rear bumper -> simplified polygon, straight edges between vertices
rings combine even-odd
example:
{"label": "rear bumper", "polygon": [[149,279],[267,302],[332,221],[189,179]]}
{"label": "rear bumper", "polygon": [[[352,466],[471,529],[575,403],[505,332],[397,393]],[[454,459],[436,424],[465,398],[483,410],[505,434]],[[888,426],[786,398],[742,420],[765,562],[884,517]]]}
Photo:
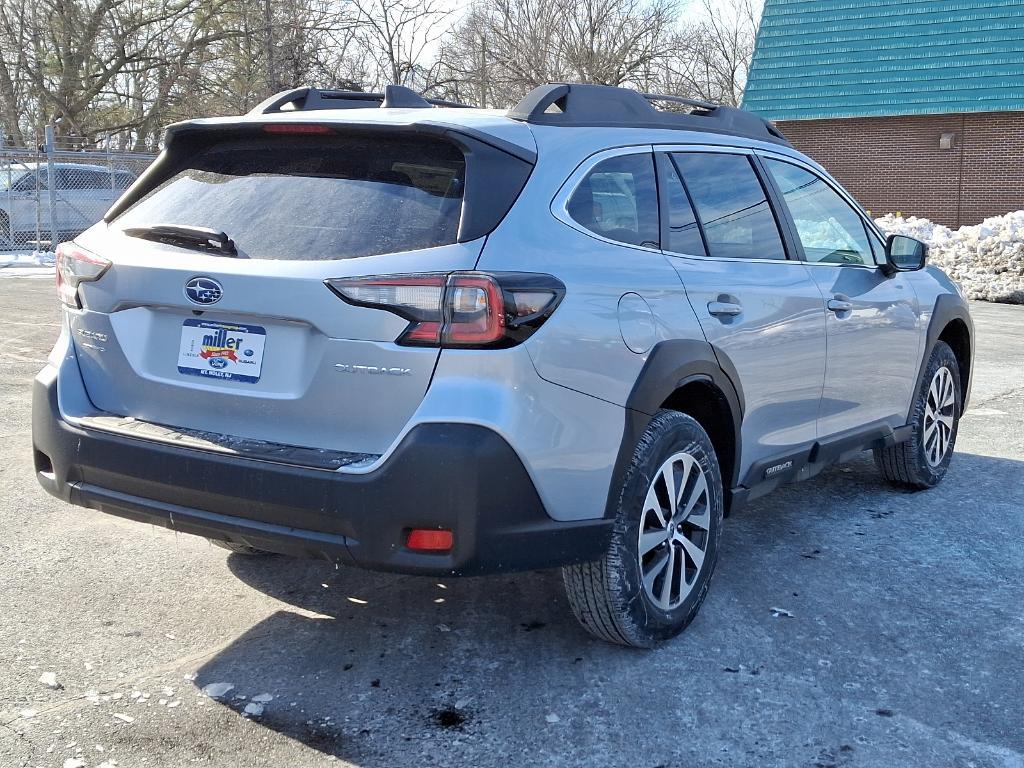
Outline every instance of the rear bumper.
{"label": "rear bumper", "polygon": [[[33,439],[37,477],[47,492],[70,503],[180,531],[297,556],[318,557],[375,570],[437,575],[470,575],[546,568],[598,559],[605,550],[610,534],[610,521],[600,519],[560,523],[550,518],[520,459],[502,437],[486,427],[467,424],[422,424],[413,428],[384,464],[370,473],[357,474],[285,465],[186,448],[76,426],[63,419],[57,404],[57,369],[49,365],[36,379],[33,392]],[[444,554],[413,552],[404,546],[410,528],[445,528],[454,531],[454,549]]]}

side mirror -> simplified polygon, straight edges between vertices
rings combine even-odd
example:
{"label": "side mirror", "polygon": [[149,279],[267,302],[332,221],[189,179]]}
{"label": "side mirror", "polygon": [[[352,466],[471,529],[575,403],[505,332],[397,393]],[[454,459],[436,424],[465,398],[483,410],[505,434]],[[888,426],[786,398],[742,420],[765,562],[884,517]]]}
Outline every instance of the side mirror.
{"label": "side mirror", "polygon": [[915,271],[922,269],[925,265],[927,254],[927,247],[925,243],[910,237],[902,235],[889,235],[886,240],[885,249],[886,264],[882,267],[884,273],[889,276],[898,272]]}

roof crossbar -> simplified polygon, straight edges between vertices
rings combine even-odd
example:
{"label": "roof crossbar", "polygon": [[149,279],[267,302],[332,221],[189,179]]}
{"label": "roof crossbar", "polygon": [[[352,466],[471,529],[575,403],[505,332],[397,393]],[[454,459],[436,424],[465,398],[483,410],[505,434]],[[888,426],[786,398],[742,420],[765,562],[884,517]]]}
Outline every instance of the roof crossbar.
{"label": "roof crossbar", "polygon": [[703,111],[711,111],[722,105],[706,101],[671,95],[642,93],[641,96],[651,102],[658,101],[682,104]]}
{"label": "roof crossbar", "polygon": [[258,115],[292,111],[305,111],[330,109],[379,108],[430,108],[435,106],[465,108],[470,105],[438,99],[429,99],[404,86],[394,85],[386,85],[383,93],[372,93],[356,91],[332,90],[324,90],[311,87],[303,87],[286,90],[272,96],[252,109],[249,114]]}
{"label": "roof crossbar", "polygon": [[[754,114],[736,108],[678,96],[641,93],[630,89],[588,84],[549,83],[533,89],[507,114],[510,118],[537,125],[589,127],[625,127],[670,129],[718,133],[788,145],[788,141],[773,124]],[[657,109],[651,102],[681,103],[692,108],[689,112],[665,111]]]}

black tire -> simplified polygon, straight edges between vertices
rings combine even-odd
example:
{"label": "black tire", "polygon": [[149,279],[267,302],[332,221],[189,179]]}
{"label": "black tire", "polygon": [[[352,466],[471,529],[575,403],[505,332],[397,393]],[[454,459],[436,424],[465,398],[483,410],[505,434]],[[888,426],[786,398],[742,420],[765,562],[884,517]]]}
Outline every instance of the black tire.
{"label": "black tire", "polygon": [[[724,507],[720,466],[709,437],[699,423],[688,415],[673,411],[660,411],[652,420],[639,441],[620,488],[611,541],[607,553],[599,561],[562,568],[563,578],[570,606],[578,621],[593,635],[609,642],[634,647],[649,648],[680,633],[693,619],[705,597],[717,559]],[[689,454],[701,468],[706,484],[706,496],[702,496],[701,519],[710,524],[700,536],[704,544],[703,560],[692,581],[687,584],[689,591],[679,604],[669,609],[659,606],[644,587],[639,542],[648,491],[663,465],[679,453]],[[683,558],[681,562],[684,569],[695,561]],[[671,549],[674,543],[668,539],[662,546]],[[675,530],[670,522],[664,530]]]}
{"label": "black tire", "polygon": [[[958,361],[951,348],[944,342],[938,340],[924,369],[916,392],[911,415],[912,434],[908,440],[893,446],[874,450],[875,461],[883,477],[893,485],[904,489],[923,490],[936,486],[945,476],[953,454],[962,408],[962,393]],[[937,437],[932,433],[926,433],[926,414],[928,410],[931,386],[941,368],[947,369],[953,384],[952,424],[949,434],[948,446],[938,463],[930,461],[926,454]]]}
{"label": "black tire", "polygon": [[231,542],[213,539],[208,539],[209,542],[215,546],[227,550],[232,553],[249,556],[265,556],[275,554],[270,552],[252,547],[241,543]]}

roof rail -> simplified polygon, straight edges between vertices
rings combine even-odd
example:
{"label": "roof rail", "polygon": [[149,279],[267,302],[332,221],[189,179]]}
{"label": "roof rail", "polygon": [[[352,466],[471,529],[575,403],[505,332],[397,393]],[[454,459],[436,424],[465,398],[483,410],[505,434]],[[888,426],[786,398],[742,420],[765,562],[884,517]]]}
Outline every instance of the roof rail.
{"label": "roof rail", "polygon": [[384,93],[372,93],[356,91],[330,90],[323,90],[311,87],[301,87],[283,91],[265,100],[250,111],[250,115],[270,114],[289,111],[309,111],[313,110],[367,108],[377,107],[386,108],[429,108],[434,106],[445,107],[466,108],[470,105],[437,99],[429,99],[404,86],[394,85],[386,85]]}
{"label": "roof rail", "polygon": [[[637,127],[712,132],[789,145],[788,140],[773,124],[754,114],[736,108],[678,96],[642,93],[629,89],[610,86],[585,84],[550,83],[533,89],[507,114],[510,118],[537,125],[592,127]],[[662,111],[651,104],[658,101],[682,104],[693,108],[688,112]]]}

